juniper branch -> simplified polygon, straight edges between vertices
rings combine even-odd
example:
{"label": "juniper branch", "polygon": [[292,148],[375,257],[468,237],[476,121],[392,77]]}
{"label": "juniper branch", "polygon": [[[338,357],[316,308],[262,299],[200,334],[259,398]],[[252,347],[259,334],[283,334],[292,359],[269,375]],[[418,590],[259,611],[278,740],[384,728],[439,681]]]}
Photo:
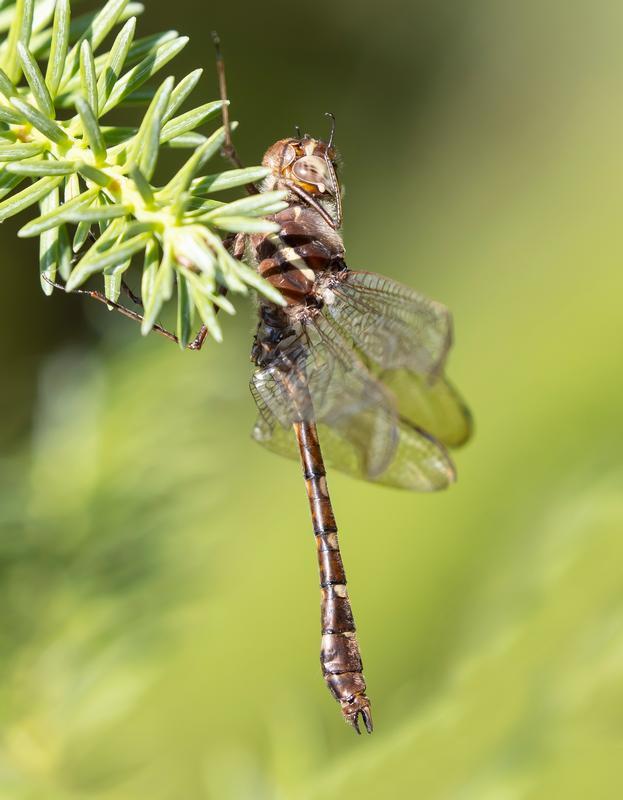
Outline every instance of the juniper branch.
{"label": "juniper branch", "polygon": [[[224,204],[213,197],[214,193],[259,181],[268,173],[262,166],[205,173],[206,165],[227,143],[224,126],[207,136],[197,130],[223,112],[221,101],[207,102],[181,113],[180,109],[198,83],[202,70],[195,70],[178,82],[170,76],[155,86],[150,82],[183,48],[189,39],[172,32],[136,39],[137,16],[144,8],[127,0],[107,0],[98,11],[71,18],[71,0],[17,0],[1,4],[0,16],[0,122],[0,222],[37,205],[39,213],[19,230],[18,236],[40,238],[40,269],[42,290],[49,295],[63,280],[65,291],[75,291],[95,274],[104,277],[104,297],[116,305],[126,272],[134,258],[142,261],[141,292],[145,309],[142,333],[151,331],[162,308],[177,294],[178,315],[177,339],[182,347],[188,345],[192,321],[196,316],[216,340],[222,338],[214,308],[234,314],[234,306],[223,298],[223,287],[245,294],[250,288],[281,304],[281,295],[252,270],[230,257],[222,238],[238,231],[274,231],[275,224],[262,218],[284,207],[282,194],[274,191]],[[164,186],[153,183],[162,147],[188,147],[193,152]],[[146,107],[139,126],[110,126],[101,121],[112,109],[140,102]],[[117,27],[117,33],[108,51],[101,45]]]}

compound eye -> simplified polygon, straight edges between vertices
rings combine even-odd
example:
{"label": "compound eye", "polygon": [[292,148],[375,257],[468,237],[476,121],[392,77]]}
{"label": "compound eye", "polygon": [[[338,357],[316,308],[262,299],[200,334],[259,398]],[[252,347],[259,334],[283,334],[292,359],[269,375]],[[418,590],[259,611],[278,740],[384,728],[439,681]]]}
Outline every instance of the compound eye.
{"label": "compound eye", "polygon": [[292,167],[292,171],[296,178],[302,182],[317,186],[322,194],[325,191],[327,186],[330,186],[331,180],[328,168],[326,163],[321,157],[311,155],[300,158]]}
{"label": "compound eye", "polygon": [[282,170],[289,166],[293,162],[296,157],[296,152],[293,146],[289,144],[283,149],[281,161],[281,168]]}

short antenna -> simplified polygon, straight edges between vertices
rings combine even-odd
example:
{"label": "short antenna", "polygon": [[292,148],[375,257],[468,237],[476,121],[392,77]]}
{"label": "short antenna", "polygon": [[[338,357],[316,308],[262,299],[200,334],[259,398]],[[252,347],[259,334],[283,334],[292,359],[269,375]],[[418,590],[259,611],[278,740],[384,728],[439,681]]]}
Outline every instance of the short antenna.
{"label": "short antenna", "polygon": [[333,145],[336,127],[336,120],[334,114],[330,112],[325,112],[325,116],[332,120],[332,124],[329,141],[328,142],[328,148],[331,148]]}

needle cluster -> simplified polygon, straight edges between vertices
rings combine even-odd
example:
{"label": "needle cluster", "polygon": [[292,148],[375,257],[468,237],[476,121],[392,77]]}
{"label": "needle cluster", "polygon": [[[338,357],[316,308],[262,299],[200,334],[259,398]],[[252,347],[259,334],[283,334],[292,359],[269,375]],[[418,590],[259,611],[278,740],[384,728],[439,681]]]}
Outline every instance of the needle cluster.
{"label": "needle cluster", "polygon": [[[98,273],[103,275],[105,296],[114,302],[119,298],[123,276],[134,258],[142,260],[141,296],[144,307],[143,334],[149,333],[165,303],[177,296],[177,336],[183,348],[189,342],[195,318],[199,318],[216,340],[222,339],[215,309],[234,314],[234,307],[222,290],[245,294],[251,287],[278,303],[282,297],[252,269],[231,256],[222,241],[229,233],[273,231],[276,225],[261,218],[284,207],[282,192],[255,194],[226,204],[211,197],[216,193],[261,180],[268,173],[262,166],[206,173],[207,162],[220,151],[226,135],[222,127],[207,137],[196,130],[220,114],[222,102],[213,101],[179,112],[203,73],[199,68],[178,81],[169,76],[156,87],[149,83],[182,49],[189,40],[173,31],[137,39],[135,23],[144,6],[127,0],[108,0],[98,11],[73,17],[71,0],[0,0],[0,141],[0,222],[37,205],[39,213],[19,230],[19,237],[39,237],[41,285],[47,295],[59,279],[70,292]],[[153,185],[154,175],[162,148],[190,148],[192,155],[164,185]],[[114,108],[143,104],[146,110],[139,125],[123,127],[102,122]]]}

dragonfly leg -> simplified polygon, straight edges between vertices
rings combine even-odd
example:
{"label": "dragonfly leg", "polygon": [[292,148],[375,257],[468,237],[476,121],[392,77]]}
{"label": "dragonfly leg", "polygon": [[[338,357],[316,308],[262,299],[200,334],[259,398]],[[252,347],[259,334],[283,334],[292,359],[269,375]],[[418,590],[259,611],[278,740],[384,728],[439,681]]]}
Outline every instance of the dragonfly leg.
{"label": "dragonfly leg", "polygon": [[135,294],[131,288],[123,278],[120,284],[122,288],[135,305],[140,306],[142,309],[143,305],[142,298],[138,295]]}
{"label": "dragonfly leg", "polygon": [[[109,299],[101,292],[94,290],[87,290],[77,289],[70,294],[78,294],[90,297],[122,314],[122,315],[139,323],[143,321],[142,315],[120,304]],[[187,345],[187,349],[194,350],[200,350],[204,342],[207,335],[207,329],[203,325],[194,340]],[[153,331],[173,342],[180,344],[178,337],[173,333],[157,323],[152,326]],[[42,278],[50,285],[64,292],[66,287],[58,283],[52,281],[45,276]],[[214,311],[218,313],[218,306]],[[134,296],[130,295],[134,299]]]}
{"label": "dragonfly leg", "polygon": [[197,334],[195,338],[192,342],[188,344],[188,349],[197,351],[201,349],[207,336],[208,330],[206,325],[202,325]]}
{"label": "dragonfly leg", "polygon": [[[208,328],[204,323],[199,330],[194,340],[188,344],[188,349],[195,351],[197,351],[201,349],[204,343],[208,333]],[[227,287],[221,285],[217,293],[222,296],[226,296],[228,291]],[[213,305],[215,315],[219,313],[220,307],[215,305]]]}
{"label": "dragonfly leg", "polygon": [[[195,351],[201,350],[208,333],[208,329],[206,325],[202,325],[192,342],[187,345],[187,349]],[[122,279],[121,287],[131,300],[138,306],[143,307],[142,298],[134,293],[126,281]],[[221,287],[219,293],[224,296],[227,294],[227,287]],[[219,307],[215,307],[215,314],[219,312]]]}
{"label": "dragonfly leg", "polygon": [[346,576],[339,547],[336,524],[327,487],[326,474],[315,424],[300,421],[294,425],[299,446],[316,539],[320,575],[321,597],[321,618],[322,634],[320,659],[323,676],[332,695],[340,704],[344,719],[360,734],[360,717],[368,733],[372,732],[373,726],[369,699],[366,694],[366,685],[350,600],[346,588]]}

